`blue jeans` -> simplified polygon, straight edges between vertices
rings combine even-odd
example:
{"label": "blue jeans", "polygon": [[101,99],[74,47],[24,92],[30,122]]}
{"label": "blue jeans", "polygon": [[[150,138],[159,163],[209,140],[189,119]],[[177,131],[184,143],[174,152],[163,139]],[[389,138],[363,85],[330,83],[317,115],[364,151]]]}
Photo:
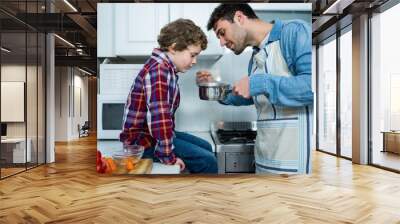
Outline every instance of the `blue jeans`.
{"label": "blue jeans", "polygon": [[[218,173],[218,167],[216,158],[213,152],[210,144],[206,141],[202,139],[192,135],[183,132],[179,132],[175,131],[175,138],[173,139],[173,143],[175,147],[174,152],[176,156],[183,160],[187,169],[192,173]],[[153,158],[154,162],[159,160],[154,157],[154,147],[144,150],[143,158]]]}

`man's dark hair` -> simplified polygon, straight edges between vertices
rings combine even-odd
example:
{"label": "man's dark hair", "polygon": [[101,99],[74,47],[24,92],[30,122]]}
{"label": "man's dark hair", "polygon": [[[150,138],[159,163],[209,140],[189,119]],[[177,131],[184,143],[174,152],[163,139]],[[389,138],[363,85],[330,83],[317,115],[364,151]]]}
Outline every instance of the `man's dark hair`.
{"label": "man's dark hair", "polygon": [[211,15],[207,25],[207,29],[209,30],[213,29],[213,28],[215,24],[218,20],[223,19],[233,23],[233,19],[236,11],[240,11],[250,19],[258,19],[258,18],[253,10],[248,4],[244,3],[239,3],[241,4],[221,4],[217,7],[214,10]]}

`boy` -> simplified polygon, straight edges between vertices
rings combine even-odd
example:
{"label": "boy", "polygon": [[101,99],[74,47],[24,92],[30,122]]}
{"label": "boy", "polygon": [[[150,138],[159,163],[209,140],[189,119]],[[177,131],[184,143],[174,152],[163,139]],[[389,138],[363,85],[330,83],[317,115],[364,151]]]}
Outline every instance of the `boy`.
{"label": "boy", "polygon": [[159,48],[154,49],[151,56],[146,62],[143,68],[139,73],[132,86],[126,103],[123,130],[120,135],[120,141],[129,145],[137,144],[145,147],[144,158],[152,158],[157,161],[158,160],[165,164],[175,164],[179,165],[182,171],[186,168],[192,173],[217,173],[217,163],[210,144],[204,140],[188,134],[174,131],[174,115],[179,105],[180,97],[177,72],[185,72],[193,66],[196,62],[198,54],[207,47],[207,40],[205,35],[199,27],[194,24],[191,20],[183,19],[179,19],[168,24],[162,28],[158,37]]}

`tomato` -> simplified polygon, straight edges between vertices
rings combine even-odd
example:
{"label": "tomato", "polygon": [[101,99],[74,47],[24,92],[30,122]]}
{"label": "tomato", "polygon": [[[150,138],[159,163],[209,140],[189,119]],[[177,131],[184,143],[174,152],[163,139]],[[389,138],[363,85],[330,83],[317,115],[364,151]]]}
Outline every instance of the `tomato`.
{"label": "tomato", "polygon": [[99,161],[96,165],[96,169],[98,173],[105,173],[103,172],[102,163],[100,159],[100,163]]}
{"label": "tomato", "polygon": [[[101,157],[99,157],[101,158],[96,161],[96,169],[98,173],[105,173],[107,170],[107,163],[105,159]],[[96,154],[99,155],[99,154],[100,153]],[[101,156],[101,153],[100,154]]]}
{"label": "tomato", "polygon": [[96,164],[100,163],[102,155],[100,151],[98,150],[97,149],[96,160]]}

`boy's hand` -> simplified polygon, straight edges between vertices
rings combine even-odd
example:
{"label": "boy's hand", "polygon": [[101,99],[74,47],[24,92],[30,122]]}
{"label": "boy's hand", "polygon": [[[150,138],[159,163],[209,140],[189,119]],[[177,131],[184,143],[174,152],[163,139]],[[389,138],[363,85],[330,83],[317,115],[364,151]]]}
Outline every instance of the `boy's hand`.
{"label": "boy's hand", "polygon": [[180,158],[176,158],[176,161],[174,165],[179,165],[180,167],[180,171],[183,171],[185,168],[185,164]]}
{"label": "boy's hand", "polygon": [[205,70],[201,70],[196,73],[196,82],[197,84],[207,82],[213,82],[214,80],[210,72]]}

